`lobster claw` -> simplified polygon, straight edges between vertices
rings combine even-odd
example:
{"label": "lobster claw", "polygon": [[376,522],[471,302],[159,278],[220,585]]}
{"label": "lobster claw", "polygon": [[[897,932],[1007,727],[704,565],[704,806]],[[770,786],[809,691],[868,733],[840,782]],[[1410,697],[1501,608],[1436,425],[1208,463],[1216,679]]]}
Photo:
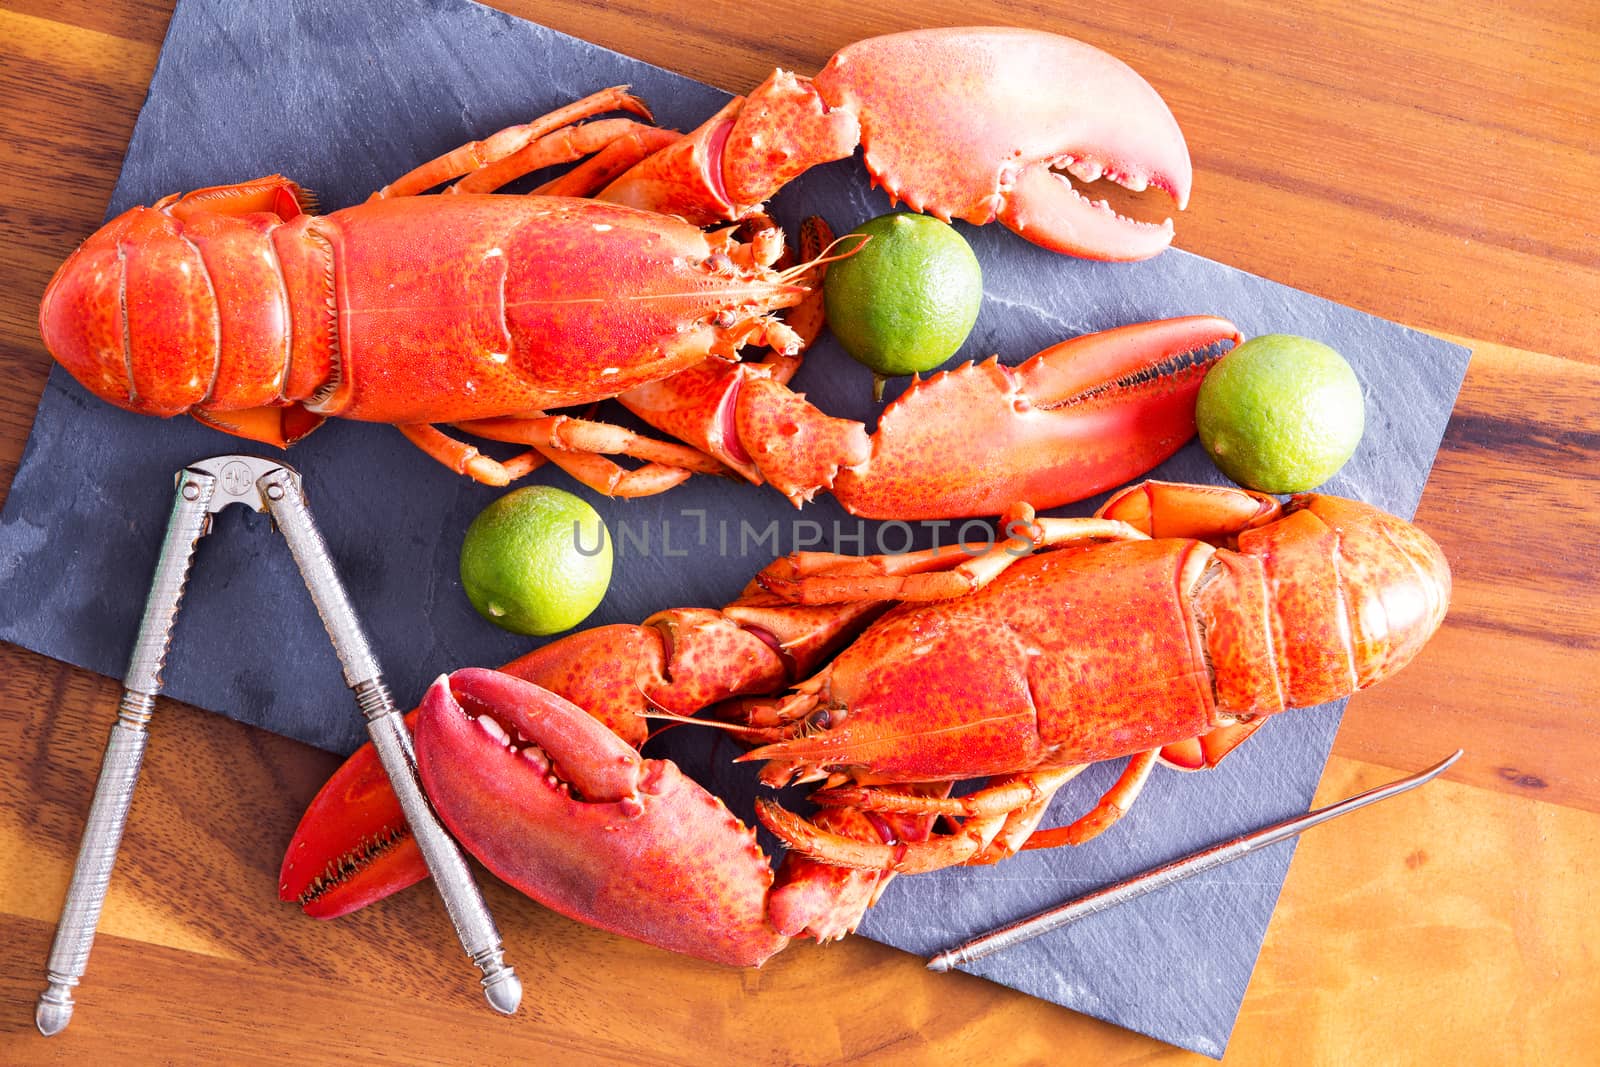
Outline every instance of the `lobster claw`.
{"label": "lobster claw", "polygon": [[[355,753],[315,797],[300,821],[280,869],[279,899],[299,904],[311,918],[330,919],[347,914],[428,878],[429,871],[371,742]],[[406,725],[414,730],[417,711],[406,716]]]}
{"label": "lobster claw", "polygon": [[871,440],[871,457],[840,472],[830,490],[850,513],[871,518],[926,519],[998,514],[1018,500],[1044,509],[1079,500],[1123,483],[1169,457],[1195,434],[1194,400],[1208,367],[1242,337],[1232,322],[1211,316],[1190,316],[1116,328],[1063,341],[1010,368],[991,360],[962,366],[916,382],[884,411]]}
{"label": "lobster claw", "polygon": [[670,762],[644,758],[576,705],[538,686],[495,671],[468,668],[437,680],[424,698],[415,730],[420,777],[443,822],[467,850],[500,878],[541,903],[571,918],[664,948],[725,964],[757,965],[787,945],[788,938],[767,922],[767,892],[774,876],[752,830]]}
{"label": "lobster claw", "polygon": [[893,199],[941,218],[983,224],[997,219],[1028,240],[1051,250],[1097,260],[1124,261],[1149,258],[1169,246],[1174,232],[1170,218],[1156,225],[1126,217],[1075,190],[1067,174],[1089,183],[1103,177],[1136,193],[1153,186],[1166,192],[1180,210],[1187,205],[1193,170],[1183,134],[1158,92],[1126,64],[1089,44],[1040,31],[989,27],[918,30],[867,39],[840,50],[813,80],[779,70],[746,98],[736,98],[698,129],[627,171],[600,193],[601,198],[684,217],[700,225],[748,216],[789,181],[812,166],[850,156],[859,142],[869,174]]}
{"label": "lobster claw", "polygon": [[1061,169],[1088,181],[1103,177],[1136,192],[1153,185],[1169,194],[1180,210],[1186,205],[1192,180],[1192,164],[1178,124],[1155,89],[1122,61],[1084,42],[1036,31],[1007,28],[916,30],[864,40],[839,51],[815,80],[817,91],[830,107],[851,111],[859,120],[866,167],[887,192],[917,210],[982,225],[997,218],[1017,233],[1046,248],[1086,258],[1118,261],[1144,259],[1163,250],[1173,238],[1171,219],[1156,226],[1125,217],[1077,192]]}

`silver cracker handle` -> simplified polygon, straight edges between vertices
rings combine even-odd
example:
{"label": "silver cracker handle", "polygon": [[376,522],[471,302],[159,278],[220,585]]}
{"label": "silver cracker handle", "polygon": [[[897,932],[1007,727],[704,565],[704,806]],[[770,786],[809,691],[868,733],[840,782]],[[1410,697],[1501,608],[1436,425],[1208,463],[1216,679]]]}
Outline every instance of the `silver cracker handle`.
{"label": "silver cracker handle", "polygon": [[47,1037],[61,1032],[69,1023],[75,1006],[71,992],[84,975],[127,818],[148,735],[147,727],[161,684],[160,675],[197,542],[207,529],[208,511],[217,482],[211,474],[187,469],[177,474],[175,499],[125,681],[117,719],[112,728],[65,902],[47,964],[47,988],[36,1003],[36,1027]]}
{"label": "silver cracker handle", "polygon": [[345,677],[367,722],[370,736],[464,949],[483,973],[482,984],[491,1008],[506,1015],[516,1012],[523,989],[513,969],[504,963],[501,937],[461,853],[438,820],[421,789],[410,735],[383,681],[381,671],[330,558],[327,546],[312,520],[298,476],[284,467],[264,474],[257,483],[267,507],[287,541],[343,666]]}

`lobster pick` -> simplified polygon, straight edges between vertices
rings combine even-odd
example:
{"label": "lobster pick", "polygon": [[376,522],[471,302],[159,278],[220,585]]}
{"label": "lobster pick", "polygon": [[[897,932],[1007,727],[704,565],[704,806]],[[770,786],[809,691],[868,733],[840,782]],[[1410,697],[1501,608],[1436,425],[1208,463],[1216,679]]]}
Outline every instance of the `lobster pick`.
{"label": "lobster pick", "polygon": [[941,973],[972,962],[1104,910],[1237,859],[1253,851],[1297,836],[1306,830],[1347,813],[1416,788],[1438,776],[1463,755],[1461,749],[1426,770],[1196,852],[977,937],[927,960],[927,969]]}
{"label": "lobster pick", "polygon": [[46,1037],[66,1029],[74,1009],[72,991],[84,974],[148,738],[148,727],[184,586],[199,539],[211,529],[213,514],[236,502],[270,513],[285,537],[331,639],[380,758],[467,953],[483,973],[482,984],[491,1007],[504,1014],[516,1012],[522,993],[520,979],[503,961],[501,938],[458,847],[447,835],[421,792],[409,736],[303,496],[299,474],[281,463],[240,455],[224,455],[196,462],[176,474],[176,494],[82,840],[47,966],[47,989],[39,998],[34,1021]]}

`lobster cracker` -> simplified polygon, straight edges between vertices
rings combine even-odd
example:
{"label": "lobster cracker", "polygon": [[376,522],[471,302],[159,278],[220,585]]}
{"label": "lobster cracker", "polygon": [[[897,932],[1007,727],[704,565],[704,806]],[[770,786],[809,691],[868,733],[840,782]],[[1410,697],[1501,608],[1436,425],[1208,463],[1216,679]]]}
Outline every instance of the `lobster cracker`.
{"label": "lobster cracker", "polygon": [[285,465],[249,456],[225,455],[199,461],[177,472],[175,498],[79,852],[47,966],[48,989],[38,999],[35,1025],[47,1037],[66,1028],[74,1010],[72,991],[84,974],[139,771],[172,630],[197,543],[211,528],[213,514],[236,502],[270,514],[284,535],[332,641],[384,769],[411,826],[465,950],[483,972],[482,984],[490,1006],[504,1014],[514,1014],[521,1000],[521,981],[503,960],[501,938],[457,846],[443,830],[420,790],[412,744],[321,536],[306,505],[298,472]]}

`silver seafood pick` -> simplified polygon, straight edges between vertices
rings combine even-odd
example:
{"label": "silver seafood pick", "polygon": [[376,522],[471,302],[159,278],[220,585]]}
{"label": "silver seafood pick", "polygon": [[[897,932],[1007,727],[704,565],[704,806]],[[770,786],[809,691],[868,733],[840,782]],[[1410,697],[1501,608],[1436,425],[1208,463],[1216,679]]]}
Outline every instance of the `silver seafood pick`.
{"label": "silver seafood pick", "polygon": [[1426,770],[1320,808],[1281,821],[1144,872],[977,937],[927,960],[928,970],[943,972],[975,961],[1088,916],[1237,859],[1253,851],[1295,837],[1309,828],[1417,787],[1438,776],[1464,754],[1461,749]]}
{"label": "silver seafood pick", "polygon": [[420,788],[410,736],[382,678],[381,672],[306,504],[298,473],[284,464],[249,456],[226,455],[201,460],[177,473],[174,502],[70,884],[47,965],[48,988],[39,998],[34,1019],[41,1034],[52,1036],[68,1026],[74,1007],[72,992],[84,973],[140,768],[172,630],[198,540],[210,531],[213,514],[236,502],[270,514],[285,537],[331,639],[370,734],[465,950],[483,973],[482,984],[490,1006],[505,1015],[516,1012],[523,988],[513,969],[503,962],[501,938],[458,847],[439,823]]}

